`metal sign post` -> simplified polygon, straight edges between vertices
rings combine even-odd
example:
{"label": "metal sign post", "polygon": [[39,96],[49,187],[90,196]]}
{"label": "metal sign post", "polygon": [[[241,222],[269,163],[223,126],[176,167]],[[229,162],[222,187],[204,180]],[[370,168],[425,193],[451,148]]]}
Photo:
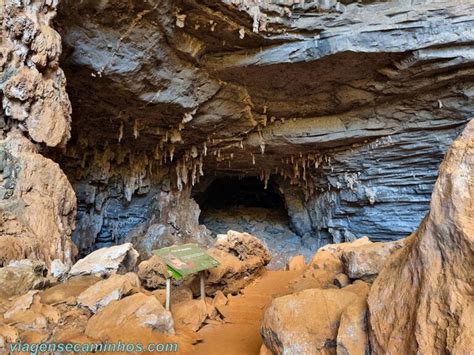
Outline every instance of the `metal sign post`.
{"label": "metal sign post", "polygon": [[205,290],[205,276],[203,271],[201,271],[200,274],[200,296],[203,301],[205,300],[205,295],[206,297]]}
{"label": "metal sign post", "polygon": [[171,288],[171,278],[167,278],[166,281],[166,298],[165,307],[167,311],[170,311],[170,306]]}

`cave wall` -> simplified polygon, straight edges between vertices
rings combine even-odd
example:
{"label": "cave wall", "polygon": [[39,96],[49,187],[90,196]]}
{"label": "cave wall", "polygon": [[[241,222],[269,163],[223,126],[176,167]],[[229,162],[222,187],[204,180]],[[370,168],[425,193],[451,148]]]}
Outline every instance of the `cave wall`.
{"label": "cave wall", "polygon": [[[3,136],[17,130],[35,145],[36,151],[60,164],[77,194],[77,226],[72,237],[81,255],[103,245],[132,240],[146,253],[156,246],[188,239],[209,243],[209,232],[198,223],[199,208],[191,197],[192,191],[220,176],[259,176],[265,184],[275,182],[284,198],[292,227],[310,245],[354,239],[366,235],[375,240],[400,239],[414,230],[427,210],[439,163],[450,144],[474,113],[474,48],[473,3],[468,1],[315,1],[193,0],[83,1],[63,0],[59,4],[36,0],[31,7],[7,0],[2,55]],[[28,92],[18,91],[15,82],[34,88]],[[25,16],[12,16],[11,11],[25,11]],[[50,27],[52,19],[59,35]],[[70,231],[60,238],[70,239]]]}
{"label": "cave wall", "polygon": [[[404,237],[413,231],[427,211],[438,167],[447,148],[474,112],[473,93],[473,20],[468,16],[474,5],[464,1],[367,2],[359,3],[271,1],[264,3],[249,1],[134,1],[78,2],[62,1],[57,22],[66,49],[62,60],[69,82],[68,91],[74,106],[72,139],[67,152],[59,158],[79,192],[79,228],[75,235],[76,243],[87,238],[88,249],[93,238],[80,235],[92,227],[98,245],[111,242],[114,228],[120,230],[118,240],[124,240],[131,231],[147,227],[152,214],[151,202],[160,194],[177,194],[179,190],[200,189],[200,178],[210,182],[214,176],[258,176],[264,181],[276,180],[285,199],[292,228],[310,244],[317,246],[328,242],[350,240],[366,235],[375,240],[392,240]],[[90,192],[100,185],[107,190],[107,203],[98,209]],[[111,188],[116,185],[133,185],[132,181],[147,181],[147,193],[137,188]],[[170,192],[162,191],[161,185],[164,180]],[[178,226],[171,235],[187,229]],[[93,192],[101,205],[103,198]]]}
{"label": "cave wall", "polygon": [[0,67],[2,73],[0,83],[2,106],[0,122],[0,266],[5,265],[11,260],[27,258],[44,260],[48,264],[56,258],[71,266],[78,251],[70,239],[76,223],[76,197],[69,181],[57,163],[45,156],[47,149],[64,148],[70,136],[71,124],[71,106],[66,90],[66,78],[58,63],[62,48],[61,36],[52,28],[51,21],[56,15],[57,1],[19,1],[7,0],[1,2],[2,35],[0,39]]}

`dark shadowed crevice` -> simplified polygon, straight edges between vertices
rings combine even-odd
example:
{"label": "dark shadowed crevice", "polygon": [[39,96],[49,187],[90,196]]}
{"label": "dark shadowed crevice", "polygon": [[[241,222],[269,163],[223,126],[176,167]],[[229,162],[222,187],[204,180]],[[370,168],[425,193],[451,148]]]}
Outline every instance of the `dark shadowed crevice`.
{"label": "dark shadowed crevice", "polygon": [[229,230],[250,233],[264,242],[269,249],[273,258],[270,267],[277,268],[284,267],[288,259],[293,256],[307,253],[309,257],[310,252],[303,244],[303,239],[290,228],[290,222],[283,195],[277,189],[276,185],[270,181],[267,186],[256,177],[239,178],[229,177],[215,178],[205,189],[196,188],[200,191],[193,196],[201,208],[200,223],[205,225],[213,234],[225,234]]}

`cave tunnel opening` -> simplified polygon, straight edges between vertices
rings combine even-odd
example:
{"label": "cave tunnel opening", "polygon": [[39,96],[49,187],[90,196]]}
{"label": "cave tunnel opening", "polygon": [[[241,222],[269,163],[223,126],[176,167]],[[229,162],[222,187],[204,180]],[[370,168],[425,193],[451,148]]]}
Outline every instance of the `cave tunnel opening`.
{"label": "cave tunnel opening", "polygon": [[274,184],[270,184],[265,188],[265,183],[255,177],[248,177],[239,179],[230,177],[224,177],[213,180],[204,192],[196,196],[196,200],[202,209],[220,209],[241,207],[254,208],[261,208],[277,210],[285,212],[285,205],[282,197],[277,191]]}
{"label": "cave tunnel opening", "polygon": [[226,233],[230,230],[249,233],[260,239],[267,247],[271,253],[273,258],[269,268],[283,268],[289,259],[296,255],[305,254],[306,250],[301,237],[290,228],[289,216],[285,204],[285,198],[274,181],[270,180],[265,189],[265,183],[256,177],[239,178],[235,177],[217,177],[208,185],[197,189],[194,194],[194,198],[201,208],[200,223],[206,226],[214,235]]}

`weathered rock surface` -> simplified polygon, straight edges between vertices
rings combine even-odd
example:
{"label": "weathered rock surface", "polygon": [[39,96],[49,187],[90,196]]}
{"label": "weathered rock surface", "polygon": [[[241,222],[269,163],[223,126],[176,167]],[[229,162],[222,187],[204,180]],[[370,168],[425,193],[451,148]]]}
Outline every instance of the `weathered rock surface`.
{"label": "weathered rock surface", "polygon": [[[66,0],[61,7],[58,18],[66,54],[62,63],[68,77],[69,92],[74,107],[72,140],[61,162],[80,194],[80,228],[74,237],[81,251],[133,239],[141,253],[172,238],[180,241],[193,236],[205,245],[204,233],[181,218],[166,218],[175,201],[180,200],[186,213],[196,211],[189,196],[177,199],[175,189],[204,188],[215,176],[254,176],[282,190],[294,230],[311,246],[351,240],[367,235],[378,242],[404,238],[413,231],[426,213],[438,166],[448,146],[472,115],[472,19],[468,16],[474,5],[461,1],[418,1],[409,4],[397,1],[369,2],[312,2],[274,1],[266,3],[217,1],[210,3],[174,1],[127,3],[112,1],[103,4]],[[149,190],[171,207],[159,211],[150,225]]]}
{"label": "weathered rock surface", "polygon": [[60,259],[56,259],[51,262],[50,269],[50,274],[54,277],[60,280],[62,280],[66,277],[68,272],[70,268],[59,260]]}
{"label": "weathered rock surface", "polygon": [[77,302],[80,306],[88,308],[91,312],[95,313],[100,309],[106,306],[113,301],[121,300],[120,299],[138,291],[140,287],[140,282],[137,275],[133,273],[128,273],[124,275],[112,275],[107,279],[96,283],[85,290],[77,298]]}
{"label": "weathered rock surface", "polygon": [[368,299],[370,314],[371,344],[373,352],[389,354],[410,353],[468,353],[474,350],[472,284],[472,272],[474,268],[474,210],[473,206],[474,186],[474,122],[470,122],[460,137],[453,143],[440,167],[439,176],[433,191],[430,211],[415,233],[408,238],[405,247],[393,255],[375,281]]}
{"label": "weathered rock surface", "polygon": [[85,334],[94,339],[103,339],[107,337],[107,334],[112,334],[118,331],[123,331],[128,328],[150,328],[164,334],[174,334],[173,324],[173,320],[170,312],[166,311],[157,299],[153,296],[147,296],[141,293],[137,293],[119,301],[113,302],[101,310],[90,319],[85,330]]}
{"label": "weathered rock surface", "polygon": [[341,259],[343,263],[345,272],[351,279],[365,279],[367,280],[374,279],[386,262],[392,253],[404,246],[404,240],[399,241],[384,243],[377,242],[359,246],[345,248],[342,252]]}
{"label": "weathered rock surface", "polygon": [[62,51],[61,37],[51,26],[51,22],[55,16],[58,2],[48,2],[37,0],[29,2],[19,2],[12,0],[7,0],[1,4],[4,11],[2,45],[2,61],[1,66],[3,70],[2,84],[3,98],[3,109],[6,117],[10,118],[22,131],[26,132],[34,142],[43,143],[51,147],[64,147],[70,137],[71,123],[71,107],[66,90],[66,80],[63,72],[59,66],[59,57]]}
{"label": "weathered rock surface", "polygon": [[7,298],[12,296],[24,294],[30,290],[40,289],[43,288],[49,284],[49,280],[46,278],[47,274],[47,270],[43,262],[36,262],[26,259],[19,261],[13,262],[9,265],[0,269],[0,297]]}
{"label": "weathered rock surface", "polygon": [[27,332],[30,331],[49,334],[49,329],[55,326],[59,321],[61,317],[57,309],[49,305],[45,305],[40,302],[40,298],[36,289],[18,297],[15,300],[11,307],[3,316],[7,323],[14,324],[16,329]]}
{"label": "weathered rock surface", "polygon": [[255,237],[247,233],[241,233],[233,231],[229,231],[227,235],[220,235],[213,248],[210,249],[206,252],[220,263],[217,267],[208,270],[206,280],[206,294],[214,295],[218,289],[226,294],[231,293],[236,293],[263,271],[265,267],[272,258],[265,246]]}
{"label": "weathered rock surface", "polygon": [[143,286],[149,289],[156,289],[164,287],[166,283],[166,279],[170,277],[168,271],[166,264],[157,256],[152,256],[151,258],[142,262],[138,266],[138,270],[137,274]]}
{"label": "weathered rock surface", "polygon": [[263,266],[269,263],[271,259],[271,256],[268,250],[263,244],[263,243],[254,236],[247,233],[242,233],[234,231],[228,231],[226,235],[218,235],[217,240],[214,245],[214,248],[236,256],[240,260],[245,261],[254,258],[258,258]]}
{"label": "weathered rock surface", "polygon": [[69,272],[69,276],[86,275],[94,275],[105,276],[117,273],[132,271],[135,267],[139,254],[133,247],[132,243],[125,243],[125,244],[97,250],[88,255],[74,264]]}
{"label": "weathered rock surface", "polygon": [[319,289],[309,289],[294,294],[274,299],[265,313],[261,327],[261,333],[265,346],[275,354],[328,354],[336,352],[337,339],[340,320],[347,307],[361,299],[356,294],[345,290]]}
{"label": "weathered rock surface", "polygon": [[363,283],[357,283],[343,289],[357,294],[361,297],[357,299],[345,309],[341,316],[337,336],[337,355],[365,355],[370,353],[369,348],[368,325],[368,315],[367,302],[366,300],[370,289],[368,285]]}
{"label": "weathered rock surface", "polygon": [[287,266],[287,270],[292,271],[302,270],[305,269],[306,266],[304,256],[300,255],[298,256],[296,256],[289,260]]}
{"label": "weathered rock surface", "polygon": [[75,194],[69,182],[57,163],[40,155],[34,145],[21,135],[18,131],[11,132],[5,140],[0,140],[0,169],[2,176],[0,183],[0,263],[6,264],[10,260],[26,258],[39,259],[48,263],[57,258],[67,265],[71,265],[77,250],[71,240],[72,231],[75,225],[75,217],[76,203]]}
{"label": "weathered rock surface", "polygon": [[90,287],[102,279],[96,276],[89,275],[87,276],[76,276],[69,279],[63,283],[56,285],[45,290],[40,294],[41,298],[41,302],[45,304],[57,304],[61,303],[66,302],[72,299],[76,302],[76,298],[83,292]]}
{"label": "weathered rock surface", "polygon": [[185,302],[180,302],[171,308],[172,313],[175,327],[187,327],[196,332],[201,328],[204,322],[208,316],[208,308],[205,301],[198,299],[194,300],[190,300]]}

